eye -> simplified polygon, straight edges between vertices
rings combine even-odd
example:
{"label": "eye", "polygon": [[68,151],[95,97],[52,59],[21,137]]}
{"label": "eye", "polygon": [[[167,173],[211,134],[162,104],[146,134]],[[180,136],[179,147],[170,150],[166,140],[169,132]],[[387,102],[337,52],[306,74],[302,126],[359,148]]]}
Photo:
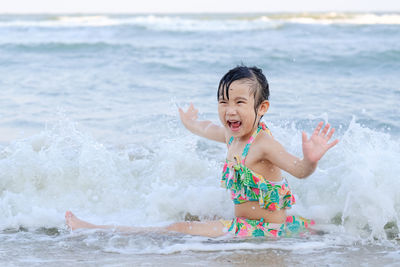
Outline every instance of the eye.
{"label": "eye", "polygon": [[240,100],[236,102],[239,104],[244,104],[246,102],[244,101]]}
{"label": "eye", "polygon": [[226,104],[228,102],[225,100],[221,100],[217,103],[222,104]]}

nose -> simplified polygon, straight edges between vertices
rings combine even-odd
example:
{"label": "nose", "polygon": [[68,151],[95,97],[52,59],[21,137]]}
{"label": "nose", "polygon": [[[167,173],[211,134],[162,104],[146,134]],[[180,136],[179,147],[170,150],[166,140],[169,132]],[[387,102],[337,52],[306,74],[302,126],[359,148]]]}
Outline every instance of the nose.
{"label": "nose", "polygon": [[236,115],[236,109],[233,107],[228,107],[226,112],[228,116],[229,115]]}

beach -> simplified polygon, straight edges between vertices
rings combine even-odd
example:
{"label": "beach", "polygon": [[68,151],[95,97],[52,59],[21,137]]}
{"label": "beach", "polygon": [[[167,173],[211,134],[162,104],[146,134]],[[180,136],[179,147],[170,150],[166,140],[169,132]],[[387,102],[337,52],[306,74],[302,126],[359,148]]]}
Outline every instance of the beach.
{"label": "beach", "polygon": [[[400,111],[396,106],[400,99],[400,13],[326,13],[192,14],[104,14],[0,15],[0,159],[0,265],[5,266],[38,266],[43,264],[69,266],[186,265],[235,266],[267,265],[271,266],[308,265],[334,266],[375,265],[395,266],[400,259],[399,228],[400,200]],[[132,234],[98,230],[80,230],[72,232],[65,226],[64,213],[69,209],[82,219],[98,224],[141,226],[164,226],[174,222],[192,219],[208,220],[233,218],[233,206],[228,192],[220,187],[221,171],[226,155],[226,146],[194,136],[179,122],[178,107],[187,108],[191,102],[200,110],[200,118],[219,123],[216,98],[219,79],[230,69],[241,63],[262,68],[271,86],[270,109],[263,119],[276,139],[290,152],[301,158],[301,131],[311,132],[321,119],[336,128],[335,136],[341,142],[323,158],[314,174],[302,181],[284,172],[298,202],[288,213],[314,219],[318,234],[301,237],[273,239],[246,239],[192,237],[180,235]]]}

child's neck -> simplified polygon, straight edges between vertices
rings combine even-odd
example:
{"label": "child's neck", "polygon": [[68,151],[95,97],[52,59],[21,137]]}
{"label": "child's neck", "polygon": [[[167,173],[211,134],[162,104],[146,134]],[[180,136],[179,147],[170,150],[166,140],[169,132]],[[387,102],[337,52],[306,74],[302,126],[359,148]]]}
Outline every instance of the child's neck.
{"label": "child's neck", "polygon": [[255,125],[250,132],[246,134],[243,136],[242,136],[235,138],[238,142],[243,143],[241,142],[246,142],[246,143],[248,142],[250,138],[254,133],[257,129],[258,128],[258,124],[255,124]]}

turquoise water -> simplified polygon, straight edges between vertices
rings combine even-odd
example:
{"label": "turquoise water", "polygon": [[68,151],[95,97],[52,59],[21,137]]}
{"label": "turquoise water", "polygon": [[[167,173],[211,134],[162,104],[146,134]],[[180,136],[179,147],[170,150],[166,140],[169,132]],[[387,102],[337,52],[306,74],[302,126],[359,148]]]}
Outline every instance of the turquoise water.
{"label": "turquoise water", "polygon": [[[400,112],[397,107],[400,97],[400,14],[362,14],[322,13],[318,14],[130,15],[0,15],[0,217],[0,249],[5,263],[35,264],[59,257],[71,265],[77,263],[66,260],[73,254],[77,260],[97,252],[98,262],[114,264],[131,260],[132,254],[145,262],[147,253],[160,257],[167,254],[173,263],[176,253],[210,262],[217,261],[226,253],[250,250],[263,259],[262,251],[266,249],[273,255],[288,255],[288,264],[295,263],[299,252],[319,259],[326,263],[341,264],[343,259],[353,254],[352,260],[368,259],[371,265],[376,257],[384,255],[387,265],[399,259],[397,240],[400,209],[399,189],[400,125]],[[189,213],[203,219],[233,217],[233,210],[227,193],[219,187],[220,169],[225,156],[225,146],[193,136],[185,130],[178,120],[177,106],[185,107],[192,101],[200,111],[200,117],[218,122],[216,106],[216,88],[220,78],[227,70],[242,63],[261,67],[269,80],[271,92],[271,107],[264,119],[278,140],[292,153],[301,156],[301,130],[309,132],[320,119],[327,120],[336,127],[340,144],[326,156],[315,173],[303,182],[287,175],[299,201],[292,212],[315,219],[326,234],[307,241],[300,239],[269,242],[214,242],[200,239],[122,236],[99,232],[72,234],[65,230],[63,216],[66,209],[71,209],[82,218],[98,223],[133,225],[163,225],[184,219]],[[30,253],[18,255],[9,252],[26,247]],[[115,260],[104,262],[110,253],[116,253]],[[50,255],[42,250],[48,246],[52,247]]]}

